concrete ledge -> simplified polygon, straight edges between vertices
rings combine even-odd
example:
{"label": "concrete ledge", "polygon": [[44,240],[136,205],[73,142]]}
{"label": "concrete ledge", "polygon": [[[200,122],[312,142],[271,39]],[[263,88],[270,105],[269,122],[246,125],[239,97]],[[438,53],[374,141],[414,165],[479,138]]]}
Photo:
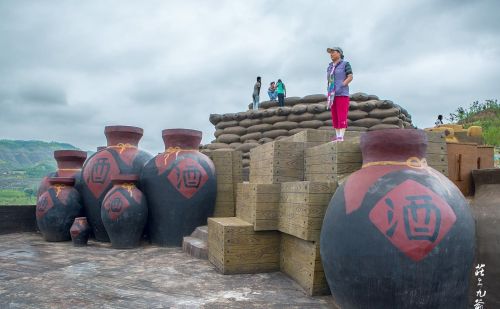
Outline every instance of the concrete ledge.
{"label": "concrete ledge", "polygon": [[8,206],[0,206],[0,235],[5,234],[21,232],[32,232],[37,231],[36,216],[35,218],[36,205],[10,205]]}

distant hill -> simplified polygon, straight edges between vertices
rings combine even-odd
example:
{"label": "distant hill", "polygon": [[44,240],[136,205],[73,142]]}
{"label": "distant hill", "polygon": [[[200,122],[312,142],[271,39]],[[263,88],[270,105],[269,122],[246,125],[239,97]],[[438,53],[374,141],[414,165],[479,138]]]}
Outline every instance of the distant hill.
{"label": "distant hill", "polygon": [[54,150],[80,150],[76,147],[67,143],[54,142],[11,140],[0,140],[0,190],[7,189],[22,190],[26,188],[32,188],[36,187],[41,178],[48,173],[56,170],[56,162],[53,156]]}

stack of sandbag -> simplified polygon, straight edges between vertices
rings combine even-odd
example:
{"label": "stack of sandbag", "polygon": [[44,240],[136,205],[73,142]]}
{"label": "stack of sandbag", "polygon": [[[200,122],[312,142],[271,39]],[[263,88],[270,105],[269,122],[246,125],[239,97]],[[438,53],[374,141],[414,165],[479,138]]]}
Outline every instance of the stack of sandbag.
{"label": "stack of sandbag", "polygon": [[[278,107],[277,101],[266,101],[259,104],[259,110],[250,110],[236,113],[218,114],[211,114],[209,119],[216,129],[214,135],[216,139],[203,147],[205,152],[209,152],[213,150],[228,148],[243,152],[243,167],[248,167],[250,159],[250,149],[262,144],[290,136],[307,129],[317,129],[332,130],[331,114],[327,107],[326,96],[321,94],[304,96],[303,98],[293,97],[285,98],[285,107]],[[350,102],[348,118],[348,130],[355,131],[363,131],[393,128],[413,128],[411,117],[405,109],[389,100],[380,100],[377,96],[360,93],[356,93],[350,96]]]}

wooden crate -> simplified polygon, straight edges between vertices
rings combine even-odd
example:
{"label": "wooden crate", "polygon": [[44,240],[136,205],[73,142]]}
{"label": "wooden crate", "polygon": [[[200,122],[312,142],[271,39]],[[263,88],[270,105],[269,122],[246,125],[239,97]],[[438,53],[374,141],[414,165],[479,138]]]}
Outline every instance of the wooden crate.
{"label": "wooden crate", "polygon": [[494,146],[481,145],[477,147],[478,155],[478,160],[477,169],[485,169],[494,168]]}
{"label": "wooden crate", "polygon": [[425,131],[427,135],[428,139],[427,149],[425,157],[429,166],[435,169],[440,172],[446,176],[448,176],[448,161],[446,141],[446,137],[443,132]]}
{"label": "wooden crate", "polygon": [[224,274],[231,274],[254,273],[271,272],[279,270],[280,260],[280,240],[281,236],[278,231],[270,231],[254,232],[252,224],[235,217],[229,217],[225,218],[208,218],[208,251],[209,261],[216,267],[218,271]]}
{"label": "wooden crate", "polygon": [[282,234],[281,242],[280,265],[281,271],[288,275],[300,285],[309,296],[324,295],[330,294],[330,291],[323,269],[320,256],[319,242],[306,241],[290,235]]}
{"label": "wooden crate", "polygon": [[477,144],[471,143],[447,143],[448,166],[448,177],[460,190],[465,196],[469,196],[473,193],[472,186],[472,170],[477,169],[477,163],[478,157]]}
{"label": "wooden crate", "polygon": [[250,183],[264,183],[272,184],[290,181],[298,181],[303,180],[304,174],[303,149],[303,143],[298,142],[274,141],[251,149],[250,154],[250,173],[249,177]]}
{"label": "wooden crate", "polygon": [[243,183],[238,185],[238,189],[236,207],[236,216],[241,219],[252,224],[255,231],[274,230],[278,230],[279,212],[280,188],[281,190],[280,184],[265,184]]}
{"label": "wooden crate", "polygon": [[281,184],[281,195],[279,205],[279,231],[292,235],[305,240],[314,241],[319,240],[320,232],[326,210],[331,199],[337,187],[337,182],[318,182],[305,181],[301,182],[290,182]]}
{"label": "wooden crate", "polygon": [[362,164],[362,157],[359,145],[359,140],[354,139],[351,141],[345,141],[341,143],[330,142],[304,150],[304,178],[309,181],[328,182],[328,181],[337,182],[342,179],[361,168]]}
{"label": "wooden crate", "polygon": [[215,209],[213,216],[216,217],[231,217],[235,215],[236,189],[238,183],[242,183],[242,152],[228,149],[222,149],[210,152],[209,156],[213,162],[215,167],[215,172],[217,180],[217,193]]}

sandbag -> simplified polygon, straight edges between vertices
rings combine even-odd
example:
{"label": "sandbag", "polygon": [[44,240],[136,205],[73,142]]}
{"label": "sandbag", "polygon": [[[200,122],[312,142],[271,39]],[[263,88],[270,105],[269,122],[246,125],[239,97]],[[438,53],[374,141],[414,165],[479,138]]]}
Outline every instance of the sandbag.
{"label": "sandbag", "polygon": [[368,128],[381,123],[381,119],[369,118],[365,118],[353,121],[352,120],[352,125],[355,126]]}
{"label": "sandbag", "polygon": [[349,127],[345,130],[347,131],[351,131],[364,132],[368,130],[367,128],[363,127],[351,126],[347,126]]}
{"label": "sandbag", "polygon": [[262,123],[262,120],[260,119],[245,119],[239,122],[240,127],[241,126],[244,127],[248,127]]}
{"label": "sandbag", "polygon": [[272,129],[272,125],[271,124],[263,123],[261,124],[255,125],[247,128],[247,133],[262,132],[267,131]]}
{"label": "sandbag", "polygon": [[249,159],[250,157],[250,152],[245,152],[243,153],[242,154],[242,158],[245,159]]}
{"label": "sandbag", "polygon": [[230,121],[235,120],[234,116],[236,115],[233,113],[225,113],[227,114],[223,114],[222,117],[222,121]]}
{"label": "sandbag", "polygon": [[389,109],[394,107],[394,103],[390,100],[378,100],[376,104],[376,108],[383,109]]}
{"label": "sandbag", "polygon": [[389,117],[396,116],[400,114],[400,110],[398,108],[394,107],[393,108],[387,109],[380,109],[376,108],[369,112],[368,115],[370,118],[374,118],[383,119]]}
{"label": "sandbag", "polygon": [[271,117],[265,118],[263,118],[262,121],[263,123],[272,124],[277,123],[275,122],[279,122],[286,121],[287,120],[287,116],[278,116],[276,115]]}
{"label": "sandbag", "polygon": [[368,115],[368,113],[364,111],[360,110],[352,110],[348,112],[348,119],[354,120],[363,119],[361,118],[366,118]]}
{"label": "sandbag", "polygon": [[414,128],[412,124],[408,122],[403,121],[403,126],[405,129],[408,128]]}
{"label": "sandbag", "polygon": [[262,115],[263,118],[265,118],[273,116],[276,114],[276,109],[265,109],[267,110],[263,110]]}
{"label": "sandbag", "polygon": [[284,102],[285,104],[285,106],[293,106],[299,103],[301,103],[301,98],[299,97],[287,97]]}
{"label": "sandbag", "polygon": [[243,144],[240,142],[235,142],[228,145],[230,146],[230,147],[234,149]]}
{"label": "sandbag", "polygon": [[321,120],[326,120],[331,119],[331,112],[330,110],[326,110],[326,111],[316,114],[314,114],[314,118],[312,119]]}
{"label": "sandbag", "polygon": [[283,121],[285,122],[278,122],[273,124],[272,126],[273,130],[278,129],[291,130],[296,128],[299,127],[299,124],[295,122],[287,121]]}
{"label": "sandbag", "polygon": [[358,104],[359,106],[358,102],[352,101],[350,101],[349,106],[349,110],[354,110],[358,109]]}
{"label": "sandbag", "polygon": [[295,129],[290,130],[289,129],[288,134],[291,136],[303,131],[307,130],[307,128],[297,128]]}
{"label": "sandbag", "polygon": [[379,100],[379,97],[375,95],[368,95],[368,100]]}
{"label": "sandbag", "polygon": [[281,129],[279,130],[273,130],[265,132],[262,133],[262,137],[266,137],[275,139],[279,136],[288,136],[288,130]]}
{"label": "sandbag", "polygon": [[244,167],[248,167],[250,164],[250,159],[242,159],[242,166]]}
{"label": "sandbag", "polygon": [[328,100],[325,94],[314,94],[312,95],[308,95],[301,98],[301,101],[304,103],[316,103]]}
{"label": "sandbag", "polygon": [[229,144],[235,142],[239,142],[240,140],[240,136],[235,134],[223,134],[216,138],[216,140],[220,143],[224,143]]}
{"label": "sandbag", "polygon": [[231,121],[222,121],[218,123],[215,126],[216,129],[224,129],[228,127],[231,127],[238,126],[238,121],[233,120]]}
{"label": "sandbag", "polygon": [[263,114],[263,111],[261,110],[252,110],[247,112],[248,114],[248,118],[251,119],[255,119],[262,118]]}
{"label": "sandbag", "polygon": [[244,143],[247,140],[258,140],[262,137],[262,133],[260,132],[252,132],[254,133],[249,133],[244,135],[240,137],[240,141]]}
{"label": "sandbag", "polygon": [[316,129],[320,130],[333,130],[333,127],[331,126],[322,126]]}
{"label": "sandbag", "polygon": [[251,143],[255,143],[253,144],[258,143],[258,141],[253,139],[248,139],[250,140],[246,140],[244,143],[244,144]]}
{"label": "sandbag", "polygon": [[299,123],[299,127],[306,128],[310,128],[314,129],[319,127],[322,126],[323,126],[323,121],[319,120],[306,120],[308,121],[303,121]]}
{"label": "sandbag", "polygon": [[368,131],[382,130],[385,129],[400,129],[399,126],[392,124],[378,124],[369,128]]}
{"label": "sandbag", "polygon": [[376,106],[376,102],[378,101],[371,100],[373,101],[369,101],[359,102],[358,105],[358,109],[363,110],[361,111],[369,112],[375,108]]}
{"label": "sandbag", "polygon": [[210,114],[209,119],[210,122],[214,125],[215,125],[221,121],[222,119],[222,115],[218,114]]}
{"label": "sandbag", "polygon": [[404,121],[395,116],[391,117],[389,117],[382,119],[382,124],[393,124],[397,125],[401,124],[402,127],[402,123]]}
{"label": "sandbag", "polygon": [[333,123],[332,119],[327,120],[323,121],[323,125],[325,126],[329,126],[332,127]]}
{"label": "sandbag", "polygon": [[265,137],[266,138],[262,138],[258,140],[259,145],[260,144],[264,144],[270,142],[274,141],[273,140],[273,139]]}
{"label": "sandbag", "polygon": [[307,105],[303,104],[297,104],[292,107],[292,113],[295,114],[302,114],[306,112],[307,110]]}
{"label": "sandbag", "polygon": [[279,136],[275,138],[275,141],[278,141],[286,138],[289,136]]}
{"label": "sandbag", "polygon": [[280,107],[276,109],[276,115],[281,116],[286,116],[290,114],[292,110],[291,107],[283,106],[285,107]]}
{"label": "sandbag", "polygon": [[207,144],[207,149],[212,150],[221,149],[225,149],[230,148],[229,144],[225,143],[217,143],[217,142],[215,143]]}
{"label": "sandbag", "polygon": [[243,144],[235,149],[238,151],[242,151],[244,153],[251,151],[249,150],[258,146],[260,146],[260,144],[256,143],[247,143]]}
{"label": "sandbag", "polygon": [[266,109],[272,107],[276,107],[278,106],[278,102],[276,101],[265,101],[259,104],[260,109],[261,108]]}
{"label": "sandbag", "polygon": [[351,95],[350,94],[350,99],[354,101],[360,102],[367,101],[368,99],[368,95],[366,93],[358,92]]}
{"label": "sandbag", "polygon": [[326,110],[326,106],[327,102],[323,102],[321,103],[311,104],[307,106],[307,112],[315,114],[318,114],[323,112]]}
{"label": "sandbag", "polygon": [[304,113],[299,115],[293,114],[288,115],[287,119],[288,121],[299,122],[310,120],[311,120],[314,118],[314,114],[308,113]]}
{"label": "sandbag", "polygon": [[214,135],[216,138],[222,134],[223,134],[224,130],[225,129],[217,129],[214,133]]}
{"label": "sandbag", "polygon": [[234,127],[228,127],[224,129],[223,130],[223,134],[235,134],[240,136],[246,134],[247,130],[246,128],[240,126],[236,126]]}
{"label": "sandbag", "polygon": [[234,115],[234,120],[239,121],[243,121],[241,120],[247,119],[248,115],[247,112],[239,112]]}

